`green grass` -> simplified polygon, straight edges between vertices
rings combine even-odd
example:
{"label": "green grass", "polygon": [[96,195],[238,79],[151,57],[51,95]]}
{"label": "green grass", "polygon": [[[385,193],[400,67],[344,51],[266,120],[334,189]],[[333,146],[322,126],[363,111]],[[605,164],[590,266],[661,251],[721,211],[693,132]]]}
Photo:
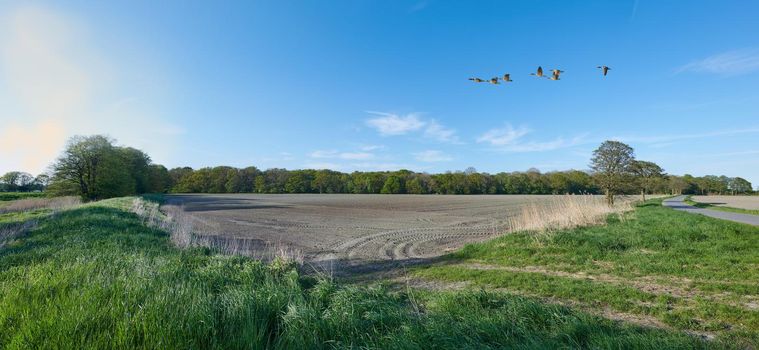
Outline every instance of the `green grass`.
{"label": "green grass", "polygon": [[31,198],[37,198],[44,197],[46,193],[40,192],[0,192],[0,201],[8,201],[20,199]]}
{"label": "green grass", "polygon": [[759,215],[759,210],[748,209],[714,205],[707,203],[694,202],[690,196],[687,196],[684,202],[690,205],[695,207],[715,210],[727,212],[730,212],[746,214]]}
{"label": "green grass", "polygon": [[616,312],[651,317],[677,329],[712,332],[724,337],[759,343],[759,311],[753,305],[759,297],[759,228],[676,211],[659,206],[660,201],[653,201],[639,207],[626,221],[611,219],[606,226],[580,228],[557,232],[549,238],[537,240],[528,232],[510,234],[488,242],[469,245],[448,257],[445,263],[416,269],[415,275],[422,278],[456,282],[465,281],[476,287],[496,288],[539,297],[563,300],[583,305],[589,309],[610,308]]}
{"label": "green grass", "polygon": [[[218,255],[207,249],[178,250],[172,247],[164,233],[144,227],[135,215],[125,212],[131,199],[115,199],[87,205],[52,215],[38,214],[38,227],[0,251],[0,349],[49,348],[139,348],[162,349],[211,348],[225,349],[302,348],[386,348],[390,349],[535,348],[740,348],[741,344],[705,341],[679,332],[642,328],[618,323],[560,306],[544,304],[535,299],[504,293],[478,290],[457,292],[393,291],[381,285],[372,287],[342,285],[328,279],[302,275],[291,265],[280,261],[268,265],[247,258]],[[16,223],[26,217],[0,217],[0,224]]]}

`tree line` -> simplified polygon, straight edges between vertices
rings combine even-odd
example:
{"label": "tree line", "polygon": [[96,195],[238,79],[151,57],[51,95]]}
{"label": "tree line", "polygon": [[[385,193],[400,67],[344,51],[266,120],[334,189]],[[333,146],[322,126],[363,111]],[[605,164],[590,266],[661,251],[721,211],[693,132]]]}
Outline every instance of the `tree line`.
{"label": "tree line", "polygon": [[10,172],[0,178],[0,191],[27,191],[44,190],[52,195],[78,195],[88,200],[147,193],[335,193],[380,194],[606,194],[612,202],[614,194],[680,193],[685,194],[734,194],[751,192],[751,184],[744,179],[710,175],[702,177],[666,175],[661,167],[654,163],[635,159],[632,147],[616,141],[605,141],[594,153],[590,171],[572,170],[541,173],[537,168],[519,172],[484,173],[471,168],[461,171],[430,174],[406,170],[345,173],[331,170],[289,170],[276,168],[261,170],[253,166],[242,168],[223,166],[200,168],[180,167],[169,170],[160,164],[154,164],[148,155],[136,148],[115,146],[115,141],[104,136],[76,136],[69,140],[62,154],[51,167],[50,173],[34,177],[26,173]]}

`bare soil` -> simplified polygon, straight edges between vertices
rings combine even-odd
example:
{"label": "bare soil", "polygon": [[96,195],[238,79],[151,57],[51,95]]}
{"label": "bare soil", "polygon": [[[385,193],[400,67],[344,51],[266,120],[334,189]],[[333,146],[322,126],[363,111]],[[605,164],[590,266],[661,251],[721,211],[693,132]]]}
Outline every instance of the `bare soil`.
{"label": "bare soil", "polygon": [[692,196],[693,201],[701,203],[705,203],[717,206],[723,206],[735,208],[739,208],[753,210],[759,210],[759,196]]}
{"label": "bare soil", "polygon": [[455,250],[470,242],[486,240],[507,231],[509,217],[519,214],[523,204],[548,201],[553,196],[528,195],[472,196],[415,195],[296,194],[290,195],[239,194],[221,194],[217,195],[170,195],[170,201],[183,206],[184,210],[192,215],[205,234],[220,239],[246,241],[244,245],[265,249],[292,249],[301,251],[307,262],[351,262],[358,266],[370,262],[373,269],[383,268],[381,262],[404,261],[408,263],[421,262]]}

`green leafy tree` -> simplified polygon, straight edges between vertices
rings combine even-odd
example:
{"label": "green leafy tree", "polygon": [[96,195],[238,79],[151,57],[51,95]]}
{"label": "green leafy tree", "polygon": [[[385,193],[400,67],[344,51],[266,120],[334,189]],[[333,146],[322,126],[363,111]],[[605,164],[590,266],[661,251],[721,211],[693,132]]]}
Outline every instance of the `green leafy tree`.
{"label": "green leafy tree", "polygon": [[748,181],[740,177],[734,177],[729,183],[729,187],[733,194],[739,194],[750,193],[752,190],[752,184]]}
{"label": "green leafy tree", "polygon": [[172,186],[172,179],[170,175],[168,170],[163,165],[157,164],[151,164],[148,168],[148,187],[147,192],[154,193],[165,193],[169,191]]}
{"label": "green leafy tree", "polygon": [[69,140],[62,155],[53,165],[54,173],[54,182],[66,183],[55,187],[64,190],[75,189],[76,193],[65,193],[79,195],[86,199],[97,199],[99,195],[98,190],[98,183],[108,182],[102,178],[105,171],[104,165],[112,165],[114,157],[112,140],[104,136],[97,135],[88,137],[76,136]]}
{"label": "green leafy tree", "polygon": [[34,183],[34,177],[30,174],[25,172],[17,171],[6,172],[0,179],[0,182],[2,182],[4,191],[17,191],[24,192],[32,190]]}
{"label": "green leafy tree", "polygon": [[593,156],[591,160],[591,168],[594,172],[595,178],[599,186],[604,191],[608,205],[614,205],[614,195],[624,189],[631,173],[631,167],[635,158],[633,148],[621,142],[615,141],[605,141],[593,152]]}
{"label": "green leafy tree", "polygon": [[390,175],[386,180],[382,188],[380,193],[385,194],[399,194],[403,192],[403,185],[401,181],[401,178],[395,175]]}
{"label": "green leafy tree", "polygon": [[637,178],[640,185],[642,200],[645,201],[645,196],[653,187],[657,179],[664,177],[664,169],[655,163],[647,161],[633,160],[631,166],[632,171]]}

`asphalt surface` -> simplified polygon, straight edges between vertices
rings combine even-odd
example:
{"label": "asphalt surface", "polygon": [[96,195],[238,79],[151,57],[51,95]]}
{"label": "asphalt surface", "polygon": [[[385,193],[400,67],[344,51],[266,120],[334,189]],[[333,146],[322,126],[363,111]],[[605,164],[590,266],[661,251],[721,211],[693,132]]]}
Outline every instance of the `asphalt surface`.
{"label": "asphalt surface", "polygon": [[686,196],[683,195],[664,200],[662,205],[678,210],[685,211],[690,213],[699,214],[720,219],[759,226],[759,215],[745,214],[728,212],[699,208],[689,205],[684,202]]}

